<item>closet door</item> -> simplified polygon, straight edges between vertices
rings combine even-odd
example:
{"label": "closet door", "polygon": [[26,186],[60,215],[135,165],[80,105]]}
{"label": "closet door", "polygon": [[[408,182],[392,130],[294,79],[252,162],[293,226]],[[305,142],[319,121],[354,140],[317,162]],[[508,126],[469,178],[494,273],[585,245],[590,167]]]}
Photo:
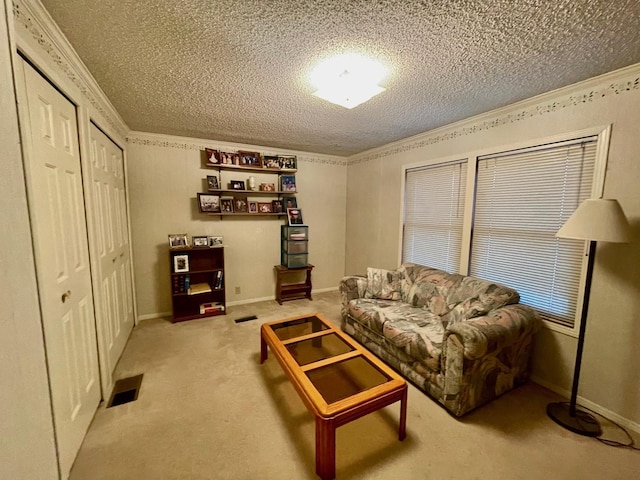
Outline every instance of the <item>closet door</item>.
{"label": "closet door", "polygon": [[59,460],[62,477],[66,478],[101,398],[90,268],[75,106],[71,103],[26,62],[20,61],[23,83],[19,96],[22,128],[25,147],[25,169],[40,301]]}
{"label": "closet door", "polygon": [[96,294],[97,300],[98,336],[103,386],[106,396],[110,391],[113,383],[112,374],[125,345],[133,326],[133,309],[132,286],[128,227],[126,203],[123,151],[100,130],[91,123],[90,132],[91,141],[90,156],[90,167],[94,232],[92,238],[92,253],[97,258],[98,270],[98,290]]}

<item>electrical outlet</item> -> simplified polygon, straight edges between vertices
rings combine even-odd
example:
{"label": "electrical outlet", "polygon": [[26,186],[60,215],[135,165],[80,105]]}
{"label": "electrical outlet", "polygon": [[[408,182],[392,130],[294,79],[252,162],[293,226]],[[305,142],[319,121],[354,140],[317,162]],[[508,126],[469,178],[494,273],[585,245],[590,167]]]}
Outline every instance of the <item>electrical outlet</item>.
{"label": "electrical outlet", "polygon": [[241,288],[240,286],[236,286],[235,289],[235,294],[241,294]]}

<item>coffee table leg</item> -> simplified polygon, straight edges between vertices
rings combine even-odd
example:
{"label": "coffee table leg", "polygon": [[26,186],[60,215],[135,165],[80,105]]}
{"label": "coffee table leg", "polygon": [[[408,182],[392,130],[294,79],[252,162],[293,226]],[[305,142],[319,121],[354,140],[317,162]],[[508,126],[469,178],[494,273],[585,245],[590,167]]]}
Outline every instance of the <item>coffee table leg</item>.
{"label": "coffee table leg", "polygon": [[261,342],[261,347],[260,362],[262,365],[267,358],[268,354],[268,350],[267,344],[261,332],[261,338],[260,336]]}
{"label": "coffee table leg", "polygon": [[399,430],[399,440],[401,441],[405,439],[406,435],[406,425],[407,403],[407,390],[406,385],[401,396]]}
{"label": "coffee table leg", "polygon": [[316,473],[323,480],[331,480],[335,478],[335,426],[331,419],[326,420],[316,416]]}

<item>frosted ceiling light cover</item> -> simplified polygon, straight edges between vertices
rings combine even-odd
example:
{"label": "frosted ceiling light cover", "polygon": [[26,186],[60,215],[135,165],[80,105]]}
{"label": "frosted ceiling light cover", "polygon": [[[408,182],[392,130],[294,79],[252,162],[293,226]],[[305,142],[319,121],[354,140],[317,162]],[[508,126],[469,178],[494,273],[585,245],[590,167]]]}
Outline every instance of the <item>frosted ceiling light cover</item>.
{"label": "frosted ceiling light cover", "polygon": [[385,77],[387,72],[386,68],[377,62],[357,54],[343,54],[323,61],[314,68],[310,75],[310,81],[317,89],[314,95],[341,106],[351,109],[365,102],[386,89],[378,85]]}

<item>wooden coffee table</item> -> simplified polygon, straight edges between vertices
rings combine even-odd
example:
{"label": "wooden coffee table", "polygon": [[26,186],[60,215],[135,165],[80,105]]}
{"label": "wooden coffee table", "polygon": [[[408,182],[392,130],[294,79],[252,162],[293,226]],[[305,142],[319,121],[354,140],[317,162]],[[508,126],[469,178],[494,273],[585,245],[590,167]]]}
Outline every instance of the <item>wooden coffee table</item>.
{"label": "wooden coffee table", "polygon": [[308,409],[316,418],[316,473],[324,480],[334,479],[335,475],[335,430],[340,426],[400,400],[399,441],[406,437],[407,384],[401,377],[352,339],[328,323],[322,315],[316,313],[263,324],[261,328],[261,364],[266,360],[270,348]]}

